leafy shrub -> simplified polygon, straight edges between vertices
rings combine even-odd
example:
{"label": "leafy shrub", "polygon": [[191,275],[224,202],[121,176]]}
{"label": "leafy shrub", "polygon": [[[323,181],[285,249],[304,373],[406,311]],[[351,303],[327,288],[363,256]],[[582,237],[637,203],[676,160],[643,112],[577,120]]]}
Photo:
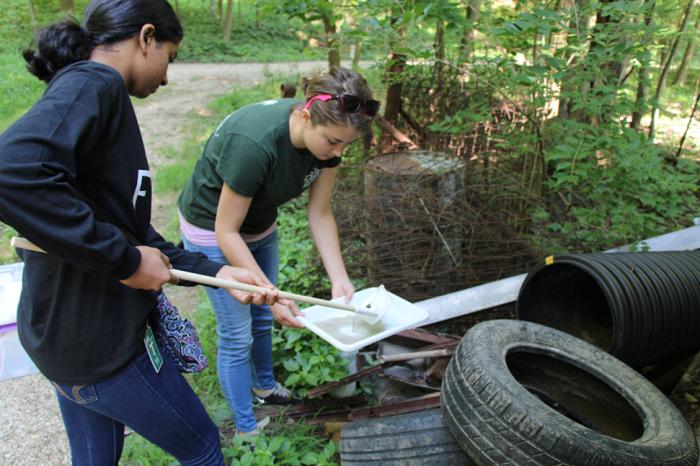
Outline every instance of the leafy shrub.
{"label": "leafy shrub", "polygon": [[269,433],[265,431],[255,439],[254,448],[251,452],[251,444],[247,441],[234,437],[227,446],[223,447],[224,457],[234,466],[263,466],[288,465],[292,466],[303,465],[336,466],[337,451],[335,445],[332,441],[315,436],[311,426],[299,423],[292,426],[286,426]]}
{"label": "leafy shrub", "polygon": [[659,234],[688,223],[690,218],[700,207],[696,198],[698,169],[695,163],[681,159],[675,167],[665,161],[658,146],[650,142],[644,134],[618,125],[616,129],[611,125],[595,127],[568,120],[560,122],[554,139],[560,142],[546,152],[546,160],[553,172],[545,186],[563,202],[550,210],[551,216],[539,212],[540,220],[553,220],[545,227],[548,232],[560,236],[562,245],[571,250],[592,251],[601,250]]}
{"label": "leafy shrub", "polygon": [[297,391],[303,396],[307,395],[308,390],[326,382],[336,381],[348,375],[348,360],[341,358],[337,350],[308,330],[287,328],[283,329],[276,328],[273,332],[273,358],[278,377],[286,387]]}

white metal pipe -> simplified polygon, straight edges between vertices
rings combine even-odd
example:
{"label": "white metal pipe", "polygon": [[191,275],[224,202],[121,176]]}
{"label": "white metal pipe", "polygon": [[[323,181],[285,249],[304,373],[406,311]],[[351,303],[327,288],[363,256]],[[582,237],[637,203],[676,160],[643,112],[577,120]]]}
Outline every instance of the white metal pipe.
{"label": "white metal pipe", "polygon": [[[484,284],[417,302],[416,305],[429,312],[429,318],[420,324],[423,326],[461,316],[506,304],[516,301],[523,282],[527,274],[518,275]],[[646,251],[679,251],[700,249],[700,226],[694,226],[685,229],[640,241]],[[633,245],[627,245],[604,251],[607,252],[629,252]]]}

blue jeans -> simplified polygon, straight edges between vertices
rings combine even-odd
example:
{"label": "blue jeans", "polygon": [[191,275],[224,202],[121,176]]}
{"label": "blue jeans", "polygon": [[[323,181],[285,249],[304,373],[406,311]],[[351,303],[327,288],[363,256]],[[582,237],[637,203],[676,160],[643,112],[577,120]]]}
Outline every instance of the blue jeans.
{"label": "blue jeans", "polygon": [[[273,389],[276,383],[273,371],[271,331],[274,319],[268,305],[244,305],[235,300],[226,290],[204,287],[217,318],[218,353],[217,360],[219,382],[225,398],[233,414],[234,423],[239,431],[248,432],[255,429],[257,425],[253,410],[252,389]],[[277,232],[275,231],[263,239],[246,244],[257,263],[271,282],[276,286],[278,275],[278,243]],[[229,264],[219,246],[196,246],[185,239],[183,241],[186,249],[204,253],[211,260]]]}
{"label": "blue jeans", "polygon": [[57,392],[59,404],[70,445],[73,465],[117,465],[122,452],[125,425],[175,457],[182,465],[223,465],[218,429],[211,420],[202,404],[176,367],[165,357],[160,372],[156,373],[145,350],[131,362],[120,373],[105,381],[88,385],[68,385],[53,383]]}

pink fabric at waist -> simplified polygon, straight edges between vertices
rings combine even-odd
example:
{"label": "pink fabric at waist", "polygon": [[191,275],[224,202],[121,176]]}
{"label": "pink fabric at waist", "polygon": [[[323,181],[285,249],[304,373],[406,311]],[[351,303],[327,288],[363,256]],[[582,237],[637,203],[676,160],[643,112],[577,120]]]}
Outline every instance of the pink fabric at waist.
{"label": "pink fabric at waist", "polygon": [[[190,242],[196,245],[205,247],[218,246],[215,232],[210,230],[204,229],[192,224],[186,220],[178,208],[178,214],[182,235]],[[247,243],[253,242],[263,239],[276,230],[276,222],[263,232],[258,234],[241,234],[242,239]]]}

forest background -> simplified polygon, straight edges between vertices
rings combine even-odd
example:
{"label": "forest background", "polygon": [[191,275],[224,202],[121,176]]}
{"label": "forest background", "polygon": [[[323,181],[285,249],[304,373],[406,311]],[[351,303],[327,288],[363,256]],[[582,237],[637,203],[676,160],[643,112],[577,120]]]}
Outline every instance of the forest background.
{"label": "forest background", "polygon": [[[700,96],[700,74],[695,52],[700,33],[700,4],[693,0],[669,1],[554,0],[550,1],[399,0],[171,0],[187,31],[177,61],[194,62],[268,62],[320,59],[335,67],[341,58],[359,66],[360,59],[374,64],[362,70],[382,102],[382,124],[375,126],[373,145],[357,144],[346,153],[339,197],[363,196],[361,176],[368,157],[414,147],[459,158],[467,168],[463,186],[471,208],[460,217],[444,218],[489,233],[490,255],[467,248],[488,241],[461,244],[463,260],[472,264],[498,261],[498,268],[448,283],[451,291],[523,271],[547,253],[599,251],[688,226],[698,214],[698,151],[694,118]],[[20,51],[29,45],[35,30],[68,14],[79,16],[87,0],[6,0],[0,26],[0,130],[4,130],[40,96],[45,86],[25,71]],[[282,284],[296,292],[326,296],[329,287],[308,235],[303,212],[295,202],[279,219],[288,234],[282,250]],[[279,95],[280,82],[299,81],[299,76],[271,76],[269,81],[253,89],[236,89],[214,102],[209,120],[199,123],[184,152],[170,157],[182,162],[161,172],[157,196],[178,192],[190,167],[211,128],[228,113],[245,104]],[[330,352],[318,341],[295,332],[277,335],[277,351],[290,351],[284,370],[291,384],[302,389],[342,376],[343,364],[338,360],[319,362]],[[341,209],[338,213],[346,258],[350,256],[354,282],[366,285],[370,265],[365,257],[373,236]],[[336,461],[335,448],[304,431],[293,431],[265,451],[283,451],[282,442],[302,439],[290,464]],[[0,261],[17,261],[7,242],[13,230],[1,224]],[[216,380],[211,377],[195,380],[203,393],[216,392]],[[164,227],[168,238],[177,240],[177,226],[172,222]],[[156,454],[140,443],[135,458]],[[212,393],[212,411],[220,409],[220,394]],[[249,454],[251,464],[261,464],[260,452]],[[210,318],[199,316],[201,328],[214,325]],[[227,455],[239,457],[234,443]]]}

